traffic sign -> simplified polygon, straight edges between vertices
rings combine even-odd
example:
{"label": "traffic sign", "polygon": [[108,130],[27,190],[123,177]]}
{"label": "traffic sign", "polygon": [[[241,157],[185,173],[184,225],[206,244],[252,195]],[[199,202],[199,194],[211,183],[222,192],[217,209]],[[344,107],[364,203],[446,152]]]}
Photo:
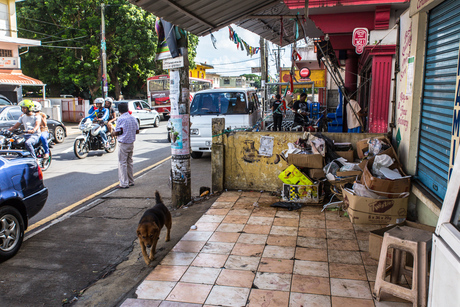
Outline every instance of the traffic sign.
{"label": "traffic sign", "polygon": [[300,76],[303,78],[308,78],[310,76],[311,72],[308,68],[304,68],[300,70]]}

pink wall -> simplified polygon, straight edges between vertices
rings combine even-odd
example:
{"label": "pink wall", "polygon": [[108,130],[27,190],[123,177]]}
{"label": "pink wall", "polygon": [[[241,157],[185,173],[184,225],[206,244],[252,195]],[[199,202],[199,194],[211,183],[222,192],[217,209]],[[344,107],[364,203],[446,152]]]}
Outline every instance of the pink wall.
{"label": "pink wall", "polygon": [[389,104],[391,88],[391,76],[392,66],[391,68],[392,59],[392,55],[375,55],[372,59],[372,84],[369,111],[369,133],[385,133],[389,130],[388,126]]}

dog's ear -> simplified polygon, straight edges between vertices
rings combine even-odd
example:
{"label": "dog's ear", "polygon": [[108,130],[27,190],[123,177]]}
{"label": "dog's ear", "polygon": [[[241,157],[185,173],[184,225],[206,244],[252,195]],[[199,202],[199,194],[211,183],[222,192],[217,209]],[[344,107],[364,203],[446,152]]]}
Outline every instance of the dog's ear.
{"label": "dog's ear", "polygon": [[141,236],[141,234],[140,230],[137,230],[137,236]]}

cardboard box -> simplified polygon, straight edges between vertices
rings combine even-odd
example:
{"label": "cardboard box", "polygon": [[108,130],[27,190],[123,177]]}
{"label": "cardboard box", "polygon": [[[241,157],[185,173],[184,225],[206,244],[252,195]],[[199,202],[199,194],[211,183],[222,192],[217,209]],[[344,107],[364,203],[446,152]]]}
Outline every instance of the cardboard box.
{"label": "cardboard box", "polygon": [[404,222],[406,218],[407,214],[408,197],[387,199],[376,199],[358,196],[350,192],[346,189],[343,189],[343,195],[344,209],[347,209],[351,222],[357,224],[391,224]]}
{"label": "cardboard box", "polygon": [[[371,139],[369,138],[358,141],[356,144],[356,148],[357,154],[359,158],[360,159],[364,158],[364,153],[368,151],[368,141]],[[377,139],[382,141],[392,146],[391,142],[385,137],[378,137]]]}
{"label": "cardboard box", "polygon": [[[370,170],[372,166],[373,160],[369,160],[364,168],[362,178],[362,183],[370,190],[384,197],[391,198],[400,198],[402,193],[406,193],[410,192],[411,178],[409,177],[391,180],[392,179],[381,179],[373,176]],[[398,168],[399,172],[404,176],[407,176],[403,171],[399,164],[400,163],[394,163],[391,168]]]}
{"label": "cardboard box", "polygon": [[289,202],[313,203],[319,202],[322,193],[320,188],[322,184],[318,183],[311,185],[295,185],[283,184],[282,197],[283,200]]}
{"label": "cardboard box", "polygon": [[337,154],[341,157],[345,158],[347,161],[352,162],[354,161],[354,151],[352,150],[348,150],[350,151],[336,151]]}
{"label": "cardboard box", "polygon": [[278,176],[281,181],[286,184],[297,185],[312,185],[313,181],[309,178],[293,165],[291,165],[282,172]]}
{"label": "cardboard box", "polygon": [[399,224],[395,224],[387,227],[371,231],[369,235],[369,253],[371,258],[375,260],[379,260],[381,248],[383,240],[384,233],[389,230],[397,226],[406,226],[424,230],[434,233],[435,227],[408,221]]}
{"label": "cardboard box", "polygon": [[361,176],[362,172],[363,171],[337,171],[336,174],[337,177],[352,177]]}
{"label": "cardboard box", "polygon": [[313,168],[322,168],[324,165],[324,161],[323,157],[319,154],[289,154],[288,157],[287,162],[294,165],[298,167]]}
{"label": "cardboard box", "polygon": [[[398,157],[393,147],[391,147],[386,150],[380,153],[379,155],[385,155],[383,154],[390,156],[394,161],[398,163],[398,165],[393,165],[395,166],[390,167],[390,169],[393,169],[400,165],[400,162]],[[375,156],[371,157],[371,158],[363,160],[363,161],[358,165],[363,171],[367,162],[371,162],[371,166],[375,158]]]}
{"label": "cardboard box", "polygon": [[307,172],[309,177],[313,179],[317,180],[325,178],[325,174],[322,168],[309,168]]}

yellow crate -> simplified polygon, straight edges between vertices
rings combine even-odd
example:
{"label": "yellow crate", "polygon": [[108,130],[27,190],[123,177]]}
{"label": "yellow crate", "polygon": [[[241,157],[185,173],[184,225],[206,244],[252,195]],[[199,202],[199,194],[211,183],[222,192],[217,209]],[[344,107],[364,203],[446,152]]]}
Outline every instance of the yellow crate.
{"label": "yellow crate", "polygon": [[313,185],[313,181],[300,171],[296,166],[292,165],[288,167],[282,172],[278,176],[281,181],[286,184],[295,185]]}

